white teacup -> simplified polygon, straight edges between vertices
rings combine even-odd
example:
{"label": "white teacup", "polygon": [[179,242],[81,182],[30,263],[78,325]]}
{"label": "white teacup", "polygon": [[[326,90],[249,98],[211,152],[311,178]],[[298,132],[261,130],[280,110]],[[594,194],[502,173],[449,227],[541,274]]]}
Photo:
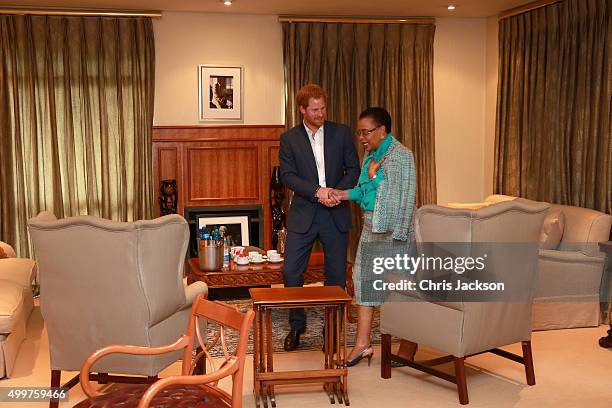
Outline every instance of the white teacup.
{"label": "white teacup", "polygon": [[272,262],[279,262],[281,259],[281,257],[279,253],[276,252],[268,256],[268,260]]}
{"label": "white teacup", "polygon": [[236,258],[236,263],[239,265],[245,265],[249,264],[249,258],[245,256],[240,256]]}
{"label": "white teacup", "polygon": [[249,257],[251,261],[256,262],[261,262],[263,259],[263,257],[261,253],[257,252],[249,252]]}
{"label": "white teacup", "polygon": [[269,259],[273,257],[278,255],[278,254],[277,250],[268,250],[266,254]]}

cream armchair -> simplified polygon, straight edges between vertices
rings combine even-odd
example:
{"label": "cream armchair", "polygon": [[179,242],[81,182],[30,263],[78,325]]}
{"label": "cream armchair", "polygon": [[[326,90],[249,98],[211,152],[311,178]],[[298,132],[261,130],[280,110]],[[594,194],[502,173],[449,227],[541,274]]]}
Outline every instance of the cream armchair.
{"label": "cream armchair", "polygon": [[[531,255],[517,258],[512,252],[497,251],[489,257],[486,263],[486,274],[495,277],[492,281],[501,282],[516,274],[517,268],[521,267],[521,276],[526,277],[532,289],[519,301],[469,302],[464,299],[450,302],[433,302],[411,299],[406,292],[391,292],[381,309],[382,357],[381,374],[383,378],[391,378],[391,361],[399,362],[422,371],[456,383],[461,404],[468,404],[468,397],[464,361],[469,356],[489,351],[524,364],[528,385],[534,385],[535,381],[531,350],[531,311],[537,271],[537,244],[541,227],[549,206],[545,203],[528,203],[517,200],[473,211],[464,209],[454,209],[429,205],[421,207],[415,214],[415,230],[418,249],[425,243],[532,243]],[[391,353],[391,335],[416,343],[432,347],[451,355],[424,362],[409,361]],[[523,342],[523,357],[496,348],[518,342]],[[454,361],[455,377],[438,370],[432,366]],[[473,251],[472,245],[464,245],[465,251]]]}
{"label": "cream armchair", "polygon": [[[207,287],[202,281],[183,287],[183,270],[189,235],[187,222],[179,215],[169,215],[154,220],[123,223],[87,216],[59,219],[46,211],[27,222],[38,262],[41,291],[41,310],[49,337],[52,378],[52,386],[59,386],[61,370],[78,371],[87,357],[96,350],[108,344],[127,344],[154,347],[170,343],[184,332],[188,322],[191,304],[198,293],[207,294]],[[154,377],[163,369],[181,357],[180,352],[156,356],[110,356],[99,361],[93,368],[96,373],[103,373],[101,380],[114,380],[106,373],[116,373]]]}
{"label": "cream armchair", "polygon": [[[599,295],[604,267],[604,254],[599,251],[598,242],[609,241],[612,220],[612,216],[595,210],[574,206],[551,204],[549,215],[545,219],[541,239],[545,238],[544,231],[555,227],[558,231],[554,234],[549,234],[549,240],[552,235],[556,235],[556,239],[540,250],[538,290],[536,294],[533,313],[533,330],[540,330],[598,326],[600,322],[600,302]],[[516,199],[516,197],[501,195],[491,195],[484,202],[489,205]]]}

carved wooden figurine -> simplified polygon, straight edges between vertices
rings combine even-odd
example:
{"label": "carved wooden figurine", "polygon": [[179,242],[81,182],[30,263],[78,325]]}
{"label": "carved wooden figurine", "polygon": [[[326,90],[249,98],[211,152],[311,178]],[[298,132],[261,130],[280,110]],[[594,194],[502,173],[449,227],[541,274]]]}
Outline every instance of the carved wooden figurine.
{"label": "carved wooden figurine", "polygon": [[175,179],[171,179],[167,180],[162,180],[160,190],[160,195],[159,199],[160,211],[161,215],[176,214],[177,210],[178,198],[177,183]]}
{"label": "carved wooden figurine", "polygon": [[286,216],[284,208],[285,190],[281,180],[280,167],[274,165],[270,182],[270,201],[272,220],[272,248],[277,248],[279,237],[279,233],[283,228],[286,222]]}

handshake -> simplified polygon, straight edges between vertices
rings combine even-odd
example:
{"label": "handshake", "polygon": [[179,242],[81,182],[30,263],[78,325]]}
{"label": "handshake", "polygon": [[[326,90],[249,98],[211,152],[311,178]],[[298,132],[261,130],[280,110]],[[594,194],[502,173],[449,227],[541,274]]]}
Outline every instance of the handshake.
{"label": "handshake", "polygon": [[319,202],[324,205],[328,207],[333,207],[339,204],[343,200],[348,200],[348,190],[340,190],[332,188],[322,187],[317,190],[316,196]]}

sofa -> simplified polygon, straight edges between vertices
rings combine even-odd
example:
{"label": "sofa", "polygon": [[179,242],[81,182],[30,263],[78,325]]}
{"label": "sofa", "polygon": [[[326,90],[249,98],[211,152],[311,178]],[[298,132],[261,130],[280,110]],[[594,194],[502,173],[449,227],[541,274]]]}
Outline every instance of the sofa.
{"label": "sofa", "polygon": [[[599,251],[598,242],[609,241],[612,216],[595,210],[573,206],[552,204],[544,222],[540,236],[539,271],[539,282],[533,308],[533,330],[541,330],[599,326],[600,320],[600,311],[599,294],[604,264],[604,255]],[[476,209],[493,205],[497,203],[517,199],[517,197],[502,195],[491,195],[481,203],[450,203],[449,207]]]}
{"label": "sofa", "polygon": [[28,320],[33,308],[32,288],[31,284],[37,269],[36,263],[32,259],[17,258],[14,249],[9,245],[0,241],[0,378],[10,377],[13,370],[19,349],[26,336],[26,328]]}

